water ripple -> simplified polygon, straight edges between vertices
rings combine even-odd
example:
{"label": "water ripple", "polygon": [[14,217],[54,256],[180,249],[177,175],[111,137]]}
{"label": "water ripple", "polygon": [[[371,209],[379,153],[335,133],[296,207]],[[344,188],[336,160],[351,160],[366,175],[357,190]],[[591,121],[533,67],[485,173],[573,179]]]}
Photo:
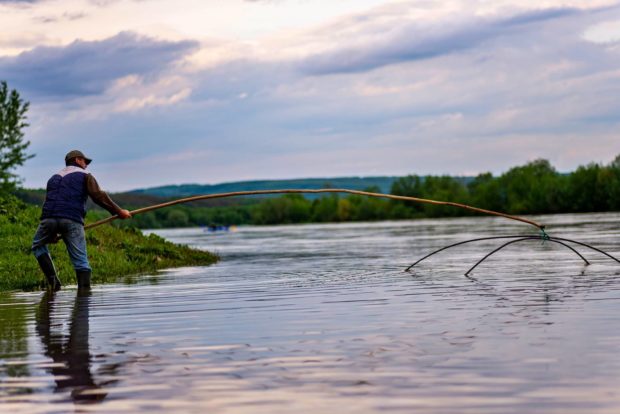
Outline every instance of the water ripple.
{"label": "water ripple", "polygon": [[[219,252],[223,260],[212,268],[190,267],[131,278],[128,283],[97,286],[89,296],[67,289],[54,294],[20,293],[0,298],[0,402],[4,409],[30,413],[80,411],[119,413],[130,412],[244,413],[343,412],[516,413],[528,412],[609,413],[620,411],[620,284],[618,264],[584,251],[593,264],[586,267],[568,250],[537,242],[512,245],[479,266],[470,280],[462,274],[498,244],[490,241],[442,252],[417,266],[411,274],[402,270],[434,249],[469,238],[522,232],[524,227],[493,218],[463,218],[446,220],[240,228],[238,232],[215,237],[198,229],[167,230],[158,232],[171,240]],[[540,216],[550,229],[562,229],[561,236],[581,240],[618,254],[618,214]]]}

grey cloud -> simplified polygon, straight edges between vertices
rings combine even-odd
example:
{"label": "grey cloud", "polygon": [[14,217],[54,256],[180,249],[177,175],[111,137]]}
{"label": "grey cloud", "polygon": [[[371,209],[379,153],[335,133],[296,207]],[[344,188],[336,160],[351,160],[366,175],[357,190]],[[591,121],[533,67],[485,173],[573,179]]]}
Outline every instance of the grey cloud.
{"label": "grey cloud", "polygon": [[38,47],[22,53],[17,56],[0,58],[0,78],[9,81],[11,85],[29,94],[46,97],[95,95],[103,92],[114,80],[130,75],[154,76],[163,72],[180,59],[198,46],[197,42],[191,41],[169,42],[145,37],[129,32],[122,32],[115,36],[101,41],[76,41],[64,47]]}
{"label": "grey cloud", "polygon": [[61,21],[74,21],[82,19],[88,16],[85,12],[80,12],[78,13],[63,13],[62,15],[52,16],[42,16],[34,18],[35,21],[42,23],[55,23]]}
{"label": "grey cloud", "polygon": [[[560,19],[583,13],[580,9],[562,8],[527,12],[506,17],[486,18],[475,18],[450,22],[443,21],[429,27],[423,27],[415,22],[408,22],[396,27],[384,27],[385,34],[369,44],[362,46],[346,47],[308,57],[299,65],[302,72],[313,75],[362,72],[395,63],[428,59],[477,47],[486,42],[525,31],[531,26],[547,21]],[[372,31],[377,32],[377,27],[373,26]]]}
{"label": "grey cloud", "polygon": [[[233,133],[268,140],[282,151],[299,150],[301,142],[313,145],[319,140],[313,131],[319,127],[330,127],[334,142],[325,143],[325,148],[332,148],[338,143],[369,145],[369,136],[394,135],[402,145],[414,147],[426,140],[458,141],[462,145],[481,136],[500,140],[505,136],[557,136],[556,144],[563,142],[561,137],[579,130],[585,138],[593,128],[610,129],[609,125],[620,122],[616,83],[617,54],[581,39],[579,34],[594,20],[588,14],[577,10],[567,9],[525,14],[491,21],[476,30],[479,21],[452,27],[450,33],[465,33],[450,50],[461,50],[481,44],[488,36],[508,36],[506,27],[519,29],[500,42],[492,42],[476,49],[474,53],[444,53],[438,58],[417,65],[415,59],[397,60],[403,65],[378,65],[372,74],[349,71],[338,77],[320,76],[305,77],[290,66],[263,62],[241,61],[211,70],[197,83],[201,86],[192,94],[192,99],[231,99],[241,92],[247,92],[248,98],[233,105],[211,109],[210,127],[226,126],[204,135],[228,137],[213,145],[232,145]],[[235,141],[236,147],[250,147],[253,143]],[[590,114],[605,115],[605,119],[591,119]],[[438,35],[434,45],[441,46],[442,37]],[[540,22],[550,22],[543,26],[528,26]],[[426,48],[426,56],[433,56],[431,48]]]}
{"label": "grey cloud", "polygon": [[499,26],[510,26],[523,25],[531,23],[536,23],[565,17],[575,15],[581,13],[581,10],[570,8],[552,8],[550,9],[530,11],[522,13],[503,19],[499,19]]}
{"label": "grey cloud", "polygon": [[0,0],[0,5],[18,6],[21,5],[28,5],[41,2],[46,0]]}

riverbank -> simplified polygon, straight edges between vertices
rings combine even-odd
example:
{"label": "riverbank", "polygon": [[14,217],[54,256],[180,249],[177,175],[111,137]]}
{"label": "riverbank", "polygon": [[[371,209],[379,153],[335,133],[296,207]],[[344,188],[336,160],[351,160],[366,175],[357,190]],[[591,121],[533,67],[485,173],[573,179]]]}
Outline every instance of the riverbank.
{"label": "riverbank", "polygon": [[[111,226],[101,226],[87,232],[88,251],[93,273],[92,284],[118,281],[121,277],[175,267],[213,264],[218,260],[217,256],[209,252],[192,249],[186,246],[173,244],[154,234],[146,236],[136,229],[122,229]],[[44,287],[43,276],[36,261],[30,252],[30,245],[39,220],[40,208],[26,204],[12,196],[0,196],[0,291],[17,290],[32,290]],[[75,276],[63,242],[50,247],[62,285],[75,284]]]}

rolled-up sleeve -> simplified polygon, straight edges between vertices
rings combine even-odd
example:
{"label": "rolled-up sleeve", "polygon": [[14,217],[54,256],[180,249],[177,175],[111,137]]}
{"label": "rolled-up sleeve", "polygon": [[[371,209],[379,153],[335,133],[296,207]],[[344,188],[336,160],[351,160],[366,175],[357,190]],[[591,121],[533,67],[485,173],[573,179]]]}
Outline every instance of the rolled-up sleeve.
{"label": "rolled-up sleeve", "polygon": [[86,180],[86,185],[87,193],[92,200],[98,205],[105,209],[112,214],[116,215],[122,210],[109,196],[107,193],[100,188],[98,183],[92,174],[88,174]]}

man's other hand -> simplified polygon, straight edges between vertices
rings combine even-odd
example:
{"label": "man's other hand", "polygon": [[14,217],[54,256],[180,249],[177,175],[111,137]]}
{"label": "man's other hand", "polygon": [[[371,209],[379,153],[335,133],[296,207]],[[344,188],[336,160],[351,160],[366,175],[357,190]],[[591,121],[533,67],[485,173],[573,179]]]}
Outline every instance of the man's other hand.
{"label": "man's other hand", "polygon": [[127,210],[125,209],[121,209],[123,210],[120,210],[118,214],[117,214],[119,218],[124,219],[128,219],[132,217],[131,213]]}

